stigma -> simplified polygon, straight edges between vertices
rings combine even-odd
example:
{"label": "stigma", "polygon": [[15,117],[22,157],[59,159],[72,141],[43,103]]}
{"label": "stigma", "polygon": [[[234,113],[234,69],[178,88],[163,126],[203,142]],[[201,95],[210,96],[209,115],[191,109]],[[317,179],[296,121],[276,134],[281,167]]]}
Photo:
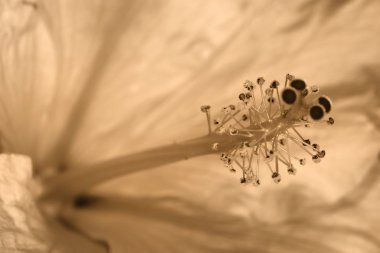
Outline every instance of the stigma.
{"label": "stigma", "polygon": [[206,114],[208,131],[209,136],[219,136],[230,141],[215,142],[211,144],[210,150],[218,153],[225,167],[235,174],[238,170],[242,174],[240,182],[244,184],[260,185],[260,169],[265,166],[269,171],[273,181],[278,184],[281,180],[281,173],[280,168],[284,167],[289,175],[295,175],[297,171],[297,166],[304,166],[307,158],[295,156],[295,147],[311,157],[312,162],[319,163],[325,156],[326,152],[316,143],[312,143],[310,139],[304,138],[298,129],[302,127],[309,127],[317,125],[334,125],[334,119],[326,116],[332,111],[332,102],[327,96],[319,95],[319,89],[316,85],[308,86],[304,80],[296,78],[292,75],[287,74],[283,88],[276,79],[266,86],[264,77],[257,78],[256,82],[247,81],[243,84],[245,91],[238,95],[238,103],[223,107],[221,111],[212,118],[210,105],[202,105],[200,110]]}

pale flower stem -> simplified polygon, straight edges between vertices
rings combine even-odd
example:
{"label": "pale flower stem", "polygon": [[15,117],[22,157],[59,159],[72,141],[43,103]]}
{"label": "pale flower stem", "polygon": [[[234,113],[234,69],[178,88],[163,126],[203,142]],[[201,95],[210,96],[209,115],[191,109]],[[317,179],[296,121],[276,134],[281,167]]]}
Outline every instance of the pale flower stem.
{"label": "pale flower stem", "polygon": [[[133,173],[138,172],[198,156],[227,151],[234,147],[238,141],[244,139],[243,137],[227,137],[213,134],[179,143],[176,143],[133,154],[127,155],[86,167],[78,168],[72,168],[53,178],[48,179],[44,184],[46,185],[45,193],[41,197],[41,199],[64,199],[69,200],[76,196],[86,192],[95,186],[115,178]],[[219,149],[213,151],[211,147],[215,143],[219,143]]]}

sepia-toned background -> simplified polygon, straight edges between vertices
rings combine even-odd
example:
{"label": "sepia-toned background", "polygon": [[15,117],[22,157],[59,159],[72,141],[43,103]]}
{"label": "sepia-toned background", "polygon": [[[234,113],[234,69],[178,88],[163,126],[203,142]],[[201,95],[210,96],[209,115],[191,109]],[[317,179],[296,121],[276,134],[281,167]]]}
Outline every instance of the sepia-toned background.
{"label": "sepia-toned background", "polygon": [[[277,79],[283,84],[287,72],[303,79],[310,85],[319,85],[321,92],[333,100],[334,126],[306,129],[305,134],[323,147],[327,153],[322,163],[314,165],[309,158],[306,166],[299,169],[296,177],[285,176],[279,185],[274,185],[269,175],[263,176],[261,187],[240,185],[238,175],[231,174],[220,162],[217,156],[204,156],[128,175],[105,183],[93,190],[92,194],[104,198],[101,202],[87,208],[70,210],[66,216],[74,230],[112,253],[131,252],[308,252],[375,253],[380,251],[380,181],[380,17],[380,2],[372,0],[324,0],[256,1],[208,0],[200,1],[170,0],[154,1],[98,0],[16,1],[6,0],[1,3],[0,36],[1,51],[0,82],[0,118],[2,152],[30,156],[35,181],[84,165],[93,165],[119,156],[201,136],[207,133],[206,121],[199,109],[202,104],[211,104],[213,113],[226,104],[235,103],[244,82],[262,76],[268,81]],[[56,230],[55,235],[37,242],[49,245],[51,252],[92,252],[69,237],[63,239]],[[45,248],[18,239],[20,231],[16,229],[0,228],[16,242],[0,239],[5,252],[25,252],[17,249],[18,245],[40,252],[50,252]],[[62,243],[66,251],[53,248]],[[46,231],[55,230],[47,225]]]}

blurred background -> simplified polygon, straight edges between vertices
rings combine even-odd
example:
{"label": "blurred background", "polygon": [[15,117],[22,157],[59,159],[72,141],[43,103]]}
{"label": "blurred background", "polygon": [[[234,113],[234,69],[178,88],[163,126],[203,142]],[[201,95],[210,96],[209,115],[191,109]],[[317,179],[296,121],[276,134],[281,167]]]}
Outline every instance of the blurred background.
{"label": "blurred background", "polygon": [[263,178],[261,187],[244,186],[239,183],[239,176],[231,174],[220,162],[218,156],[205,156],[125,176],[99,186],[91,193],[105,198],[92,207],[70,211],[70,222],[91,238],[106,242],[113,252],[346,252],[380,252],[379,184],[380,172],[380,45],[380,2],[371,0],[316,0],[266,1],[230,0],[184,1],[176,0],[154,1],[73,1],[26,1],[4,1],[2,12],[1,132],[4,151],[25,154],[32,158],[35,174],[96,164],[119,156],[201,136],[207,133],[205,118],[199,110],[200,105],[211,104],[213,113],[226,104],[236,103],[244,82],[262,76],[268,81],[279,80],[282,85],[288,72],[303,79],[310,85],[319,85],[321,93],[332,98],[335,123],[333,127],[315,127],[303,132],[328,152],[322,163],[314,164],[310,159],[295,177],[285,176],[280,185],[274,185],[269,175]]}

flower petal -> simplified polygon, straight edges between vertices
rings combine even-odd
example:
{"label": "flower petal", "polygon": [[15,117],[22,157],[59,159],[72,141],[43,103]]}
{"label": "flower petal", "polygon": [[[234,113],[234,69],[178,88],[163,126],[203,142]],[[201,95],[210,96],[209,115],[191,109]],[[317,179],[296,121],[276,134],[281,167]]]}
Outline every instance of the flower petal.
{"label": "flower petal", "polygon": [[40,212],[40,208],[35,202],[35,197],[33,193],[36,189],[36,185],[32,185],[32,178],[31,161],[28,157],[16,155],[7,155],[1,154],[0,157],[0,245],[0,251],[8,253],[19,252],[55,252],[59,253],[72,252],[94,252],[98,253],[107,252],[103,245],[98,245],[84,237],[68,230],[55,221],[46,219],[45,214]]}

